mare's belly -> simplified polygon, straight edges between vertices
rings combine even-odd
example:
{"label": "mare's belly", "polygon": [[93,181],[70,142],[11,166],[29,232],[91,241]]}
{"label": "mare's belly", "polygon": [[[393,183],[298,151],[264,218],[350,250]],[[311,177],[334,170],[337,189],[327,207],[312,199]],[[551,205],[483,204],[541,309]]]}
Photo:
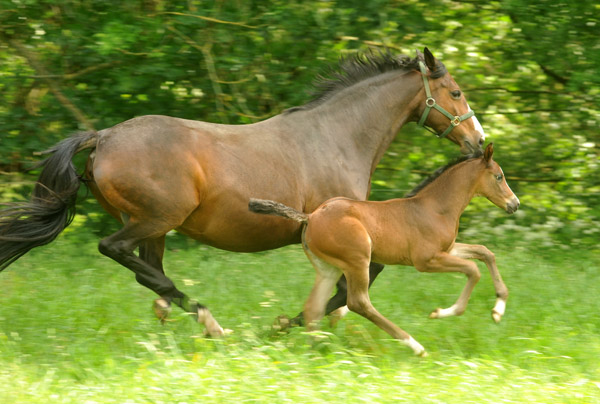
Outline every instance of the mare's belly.
{"label": "mare's belly", "polygon": [[214,212],[210,212],[206,209],[200,209],[195,212],[176,230],[207,245],[226,250],[237,252],[255,252],[273,249],[300,242],[301,238],[301,227],[299,223],[283,218],[262,215],[249,212],[246,207],[246,211],[235,209],[228,210],[220,209]]}

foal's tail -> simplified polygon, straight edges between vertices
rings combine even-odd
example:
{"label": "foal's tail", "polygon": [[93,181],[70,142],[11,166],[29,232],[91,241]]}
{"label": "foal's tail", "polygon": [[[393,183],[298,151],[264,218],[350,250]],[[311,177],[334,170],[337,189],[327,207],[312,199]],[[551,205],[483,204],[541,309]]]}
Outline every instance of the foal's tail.
{"label": "foal's tail", "polygon": [[81,181],[71,160],[74,155],[84,149],[95,147],[97,139],[97,133],[91,131],[77,134],[60,142],[47,151],[51,155],[36,166],[43,167],[41,174],[35,186],[29,202],[13,204],[7,208],[0,210],[0,272],[13,262],[33,248],[47,244],[54,240],[74,219],[76,198]]}
{"label": "foal's tail", "polygon": [[308,222],[308,215],[285,205],[274,201],[251,198],[248,205],[249,210],[255,213],[272,215],[284,217],[304,224]]}

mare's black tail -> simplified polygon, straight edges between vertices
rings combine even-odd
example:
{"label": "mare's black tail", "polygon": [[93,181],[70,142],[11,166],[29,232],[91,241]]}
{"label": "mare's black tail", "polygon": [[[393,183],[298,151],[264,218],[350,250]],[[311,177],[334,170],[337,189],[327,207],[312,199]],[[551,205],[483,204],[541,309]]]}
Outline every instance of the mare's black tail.
{"label": "mare's black tail", "polygon": [[13,204],[0,211],[0,272],[13,262],[33,248],[50,243],[72,222],[75,212],[76,196],[81,183],[71,159],[78,152],[86,148],[94,147],[96,142],[96,132],[83,132],[66,139],[56,145],[46,152],[53,154],[38,165],[43,168],[29,202]]}

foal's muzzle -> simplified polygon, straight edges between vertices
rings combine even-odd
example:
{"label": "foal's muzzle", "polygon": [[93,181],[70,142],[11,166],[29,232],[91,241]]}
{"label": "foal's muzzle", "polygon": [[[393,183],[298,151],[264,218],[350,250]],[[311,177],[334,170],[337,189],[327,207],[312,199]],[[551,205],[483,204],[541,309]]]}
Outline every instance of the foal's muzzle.
{"label": "foal's muzzle", "polygon": [[507,213],[511,214],[515,212],[519,208],[520,204],[518,197],[514,196],[508,201],[505,209]]}

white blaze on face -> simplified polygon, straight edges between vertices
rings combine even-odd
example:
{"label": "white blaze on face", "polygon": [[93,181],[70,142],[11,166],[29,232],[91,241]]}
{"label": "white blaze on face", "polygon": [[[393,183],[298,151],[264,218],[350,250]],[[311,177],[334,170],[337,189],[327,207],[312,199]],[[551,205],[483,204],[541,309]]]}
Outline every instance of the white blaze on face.
{"label": "white blaze on face", "polygon": [[[472,118],[476,130],[478,130],[482,135],[483,140],[485,140],[486,136],[486,135],[481,124],[480,123],[477,119],[475,115],[474,114]],[[468,104],[467,103],[469,111],[473,111],[472,110]]]}

